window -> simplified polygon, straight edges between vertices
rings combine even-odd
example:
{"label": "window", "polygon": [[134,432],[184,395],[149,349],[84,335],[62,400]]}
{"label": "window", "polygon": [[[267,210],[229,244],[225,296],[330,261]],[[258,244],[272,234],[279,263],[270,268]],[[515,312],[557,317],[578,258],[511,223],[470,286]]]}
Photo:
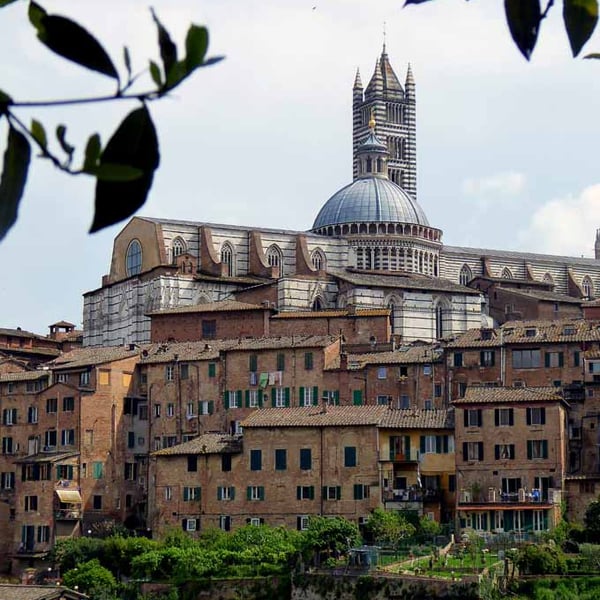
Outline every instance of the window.
{"label": "window", "polygon": [[84,387],[89,386],[90,382],[90,372],[88,371],[84,371],[79,374],[79,385],[80,387]]}
{"label": "window", "polygon": [[260,471],[262,468],[262,451],[259,449],[255,449],[250,451],[250,470],[255,471]]}
{"label": "window", "polygon": [[101,462],[93,462],[92,465],[92,477],[95,479],[102,479],[104,476],[104,464]]}
{"label": "window", "polygon": [[6,490],[10,490],[14,489],[15,485],[15,472],[2,472],[0,475],[0,489]]}
{"label": "window", "polygon": [[42,388],[42,383],[39,381],[30,381],[26,383],[26,392],[37,392],[41,390]]}
{"label": "window", "polygon": [[276,367],[277,371],[284,371],[285,369],[285,354],[283,353],[278,353],[277,356],[276,363]]}
{"label": "window", "polygon": [[128,277],[139,274],[141,272],[142,262],[142,247],[138,240],[134,239],[130,243],[126,253],[126,272]]}
{"label": "window", "polygon": [[247,499],[252,501],[259,500],[265,500],[264,486],[247,486]]}
{"label": "window", "polygon": [[433,408],[433,404],[431,399],[428,399],[424,400],[424,409],[427,410],[432,410]]}
{"label": "window", "polygon": [[359,500],[368,499],[370,496],[370,486],[363,484],[354,484],[354,499]]}
{"label": "window", "polygon": [[102,369],[98,371],[98,384],[102,386],[106,386],[110,385],[110,370],[104,370]]}
{"label": "window", "polygon": [[56,446],[57,444],[57,431],[54,429],[50,430],[45,431],[45,441],[44,445],[48,448],[52,448]]}
{"label": "window", "polygon": [[301,470],[310,470],[312,467],[312,454],[310,448],[304,448],[300,449],[299,460],[299,465]]}
{"label": "window", "polygon": [[500,409],[495,409],[495,426],[510,426],[514,425],[514,417],[512,408],[502,408]]}
{"label": "window", "polygon": [[68,383],[69,379],[69,374],[67,373],[60,373],[56,374],[56,382],[59,383]]}
{"label": "window", "polygon": [[209,363],[208,366],[208,376],[209,378],[213,378],[216,377],[216,363]]}
{"label": "window", "polygon": [[593,286],[591,278],[589,276],[585,276],[582,281],[582,285],[581,286],[585,297],[589,298],[593,296]]}
{"label": "window", "polygon": [[420,437],[420,449],[421,453],[425,454],[432,453],[436,453],[436,435],[425,435]]}
{"label": "window", "polygon": [[75,409],[75,401],[74,397],[64,397],[62,401],[62,411],[65,412],[73,412]]}
{"label": "window", "polygon": [[16,385],[12,382],[8,382],[6,388],[7,394],[11,394],[15,392],[16,388]]}
{"label": "window", "polygon": [[161,414],[161,404],[159,403],[155,403],[154,406],[154,417],[156,418],[160,418]]}
{"label": "window", "polygon": [[199,501],[201,498],[201,488],[198,486],[193,487],[187,486],[183,486],[183,501]]}
{"label": "window", "polygon": [[460,367],[464,366],[463,363],[463,353],[461,352],[454,352],[453,355],[453,366],[456,367]]}
{"label": "window", "polygon": [[206,401],[199,401],[198,404],[198,411],[200,415],[206,415],[213,414],[214,410],[214,402],[212,401],[208,401],[204,400]]}
{"label": "window", "polygon": [[256,408],[260,407],[259,395],[262,395],[262,391],[254,389],[252,390],[246,390],[246,406],[249,408]]}
{"label": "window", "polygon": [[183,240],[179,236],[173,240],[171,248],[171,252],[173,261],[174,262],[177,257],[185,253],[186,248]]}
{"label": "window", "polygon": [[232,467],[232,458],[231,454],[222,454],[221,457],[221,471],[224,472],[230,472]]}
{"label": "window", "polygon": [[464,427],[482,427],[482,409],[465,409],[463,415],[464,413]]}
{"label": "window", "polygon": [[61,446],[71,446],[75,445],[75,429],[63,429],[61,432]]}
{"label": "window", "polygon": [[173,381],[174,379],[174,365],[167,365],[165,368],[165,377],[166,381]]}
{"label": "window", "polygon": [[141,404],[139,405],[138,406],[138,418],[141,420],[148,420],[148,405],[146,404]]}
{"label": "window", "polygon": [[306,352],[304,355],[304,366],[305,370],[312,370],[314,365],[313,360],[313,353],[311,352]]}
{"label": "window", "polygon": [[302,385],[299,389],[299,396],[300,406],[306,407],[311,406],[317,403],[318,399],[318,387],[302,387]]}
{"label": "window", "polygon": [[197,472],[198,468],[198,466],[197,455],[188,455],[187,458],[187,471],[190,472]]}
{"label": "window", "polygon": [[304,499],[313,500],[314,498],[314,486],[297,486],[297,499],[300,500],[306,500]]}
{"label": "window", "polygon": [[390,400],[391,402],[392,397],[387,395],[378,395],[377,398],[377,404],[381,406],[386,406],[390,405]]}
{"label": "window", "polygon": [[275,470],[287,470],[287,449],[275,449]]}
{"label": "window", "polygon": [[541,366],[541,351],[538,349],[530,349],[526,350],[512,350],[512,365],[515,369],[538,368]]}
{"label": "window", "polygon": [[545,368],[564,367],[564,356],[563,352],[545,352]]}
{"label": "window", "polygon": [[407,394],[402,394],[399,399],[399,408],[402,409],[409,409],[410,407],[410,398]]}
{"label": "window", "polygon": [[227,487],[228,486],[219,486],[217,489],[217,499],[223,501],[231,501],[235,499],[235,487],[231,486]]}
{"label": "window", "polygon": [[231,517],[229,516],[228,516],[223,515],[219,516],[219,528],[224,531],[230,531],[231,529]]}
{"label": "window", "polygon": [[102,495],[93,495],[93,509],[96,510],[101,510],[102,508]]}
{"label": "window", "polygon": [[495,365],[495,351],[491,350],[485,350],[480,352],[480,366],[490,367]]}
{"label": "window", "polygon": [[483,442],[463,442],[463,459],[466,461],[479,461],[483,460],[484,455],[483,448]]}
{"label": "window", "polygon": [[221,249],[221,263],[226,266],[225,276],[234,276],[233,261],[233,249],[229,243],[224,243]]}
{"label": "window", "polygon": [[250,354],[249,357],[249,371],[252,372],[257,372],[258,370],[258,356],[255,354]]}
{"label": "window", "polygon": [[17,408],[12,408],[10,409],[4,409],[2,413],[2,419],[3,425],[13,425],[17,423]]}
{"label": "window", "polygon": [[272,399],[272,406],[274,407],[281,408],[289,406],[289,400],[290,392],[289,388],[278,387],[271,389]]}
{"label": "window", "polygon": [[333,501],[341,499],[341,486],[324,486],[322,494],[324,500],[328,500]]}
{"label": "window", "polygon": [[344,449],[344,467],[357,467],[357,454],[356,447],[352,447],[346,446]]}
{"label": "window", "polygon": [[37,527],[37,543],[46,543],[50,541],[50,525],[41,525]]}
{"label": "window", "polygon": [[256,517],[251,517],[253,518],[248,518],[246,519],[246,523],[252,526],[256,526],[256,527],[260,526],[264,524],[264,519]]}
{"label": "window", "polygon": [[267,265],[275,267],[281,267],[282,258],[280,249],[275,245],[271,245],[268,249],[266,253]]}
{"label": "window", "polygon": [[57,398],[48,398],[46,401],[46,413],[48,414],[57,412],[57,408],[58,404],[57,402]]}
{"label": "window", "polygon": [[195,518],[185,518],[187,519],[183,519],[182,524],[183,529],[187,532],[194,532],[198,530],[199,526],[199,519]]}
{"label": "window", "polygon": [[167,403],[167,408],[166,413],[167,417],[173,417],[175,414],[175,404],[173,403]]}
{"label": "window", "polygon": [[192,419],[195,417],[194,410],[194,402],[188,402],[186,405],[186,416],[188,419]]}
{"label": "window", "polygon": [[448,491],[451,492],[455,492],[456,490],[456,475],[454,474],[449,474],[448,477]]}
{"label": "window", "polygon": [[515,460],[515,444],[495,444],[495,460]]}
{"label": "window", "polygon": [[180,364],[180,377],[183,381],[184,380],[189,378],[189,364],[185,363],[182,364]]}
{"label": "window", "polygon": [[387,378],[387,368],[385,367],[378,367],[377,370],[377,378],[383,380]]}
{"label": "window", "polygon": [[56,470],[56,474],[57,480],[74,480],[74,465],[57,465]]}
{"label": "window", "polygon": [[204,319],[201,321],[201,325],[202,337],[205,338],[212,339],[216,338],[217,334],[217,324],[216,320],[210,320]]}
{"label": "window", "polygon": [[581,481],[579,484],[579,493],[582,494],[595,494],[595,483],[592,481]]}
{"label": "window", "polygon": [[309,516],[307,515],[297,516],[297,529],[300,531],[304,531],[308,529],[309,527]]}
{"label": "window", "polygon": [[38,497],[35,495],[26,495],[24,498],[24,512],[37,511],[38,509]]}
{"label": "window", "polygon": [[573,354],[573,366],[575,367],[579,367],[580,365],[580,351],[574,351]]}
{"label": "window", "polygon": [[137,480],[137,463],[127,462],[124,465],[124,479],[128,481],[133,481]]}
{"label": "window", "polygon": [[464,264],[461,269],[460,271],[459,278],[459,282],[460,284],[465,286],[469,283],[472,278],[472,272],[468,265]]}
{"label": "window", "polygon": [[531,460],[532,459],[548,459],[548,444],[547,440],[527,440],[527,458]]}
{"label": "window", "polygon": [[177,445],[178,441],[178,440],[177,436],[173,435],[164,435],[166,436],[162,436],[162,448],[168,448]]}
{"label": "window", "polygon": [[532,425],[536,426],[545,424],[545,407],[533,407],[527,408],[526,419],[527,425]]}
{"label": "window", "polygon": [[242,392],[241,390],[233,391],[225,392],[225,409],[241,408]]}
{"label": "window", "polygon": [[423,375],[428,376],[430,376],[432,372],[432,366],[430,365],[424,365],[423,368]]}
{"label": "window", "polygon": [[317,249],[312,252],[311,257],[311,261],[314,269],[318,270],[322,270],[325,262],[324,255],[320,250]]}
{"label": "window", "polygon": [[172,500],[173,495],[173,491],[171,486],[166,486],[164,490],[164,497],[166,501],[168,501]]}

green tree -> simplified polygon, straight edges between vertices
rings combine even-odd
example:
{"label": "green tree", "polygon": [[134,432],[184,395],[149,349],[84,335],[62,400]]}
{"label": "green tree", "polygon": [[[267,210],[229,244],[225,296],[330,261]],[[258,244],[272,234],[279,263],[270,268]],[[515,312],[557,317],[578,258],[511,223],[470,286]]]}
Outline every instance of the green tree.
{"label": "green tree", "polygon": [[75,568],[64,573],[63,577],[63,581],[66,586],[72,588],[77,587],[79,591],[89,595],[93,600],[113,598],[117,588],[117,583],[115,578],[111,572],[100,564],[96,558],[92,560],[82,563]]}
{"label": "green tree", "polygon": [[[542,23],[548,16],[555,3],[554,0],[545,0],[544,7],[541,0],[504,0],[506,20],[513,40],[524,57],[529,60],[535,48]],[[562,18],[573,56],[576,57],[594,32],[598,19],[598,0],[563,0]],[[431,0],[405,0],[405,5],[416,4],[422,4]],[[600,58],[600,54],[589,54],[584,58]]]}
{"label": "green tree", "polygon": [[520,549],[517,556],[516,563],[521,573],[534,575],[553,574],[561,574],[566,572],[566,560],[561,550],[553,545],[542,545],[528,544]]}
{"label": "green tree", "polygon": [[365,529],[371,536],[375,542],[386,544],[398,545],[402,539],[413,536],[417,529],[403,517],[399,512],[387,511],[378,506],[373,511],[369,517],[365,525]]}
{"label": "green tree", "polygon": [[424,516],[419,519],[418,532],[423,535],[431,537],[432,536],[439,535],[441,531],[441,527],[439,523],[433,519]]}
{"label": "green tree", "polygon": [[52,550],[49,559],[58,566],[63,573],[71,569],[76,568],[79,564],[84,563],[93,559],[99,559],[102,553],[103,541],[95,538],[84,537],[70,538],[58,540]]}
{"label": "green tree", "polygon": [[584,518],[584,523],[586,531],[586,536],[590,542],[600,542],[600,497],[595,501],[591,502],[587,507]]}
{"label": "green tree", "polygon": [[309,519],[309,525],[303,536],[303,549],[306,554],[315,555],[320,562],[322,554],[332,555],[333,554],[344,554],[350,547],[360,543],[360,532],[357,525],[341,517],[331,517],[311,516]]}
{"label": "green tree", "polygon": [[[146,70],[133,74],[130,52],[126,46],[123,50],[123,68],[119,71],[112,59],[96,38],[79,24],[64,16],[51,14],[34,1],[21,3],[28,8],[28,18],[41,43],[54,53],[114,81],[116,92],[103,96],[45,100],[16,100],[5,90],[0,89],[0,122],[4,117],[8,123],[8,137],[0,181],[0,241],[16,222],[19,205],[25,188],[33,147],[37,149],[41,158],[49,160],[57,169],[72,175],[87,175],[96,178],[95,212],[90,232],[94,232],[127,218],[144,204],[160,161],[157,133],[147,103],[165,97],[197,69],[218,62],[222,57],[207,58],[208,29],[192,24],[188,29],[185,41],[185,55],[180,59],[177,47],[164,26],[153,11],[152,16],[157,29],[161,66],[151,60]],[[76,147],[67,139],[67,125],[59,125],[52,141],[40,120],[32,115],[29,126],[23,119],[22,111],[65,105],[123,101],[136,102],[139,106],[127,114],[103,149],[98,133],[90,134],[79,162],[81,166],[75,166]],[[147,89],[138,89],[138,79],[149,81]],[[0,0],[0,8],[12,4],[17,0]]]}

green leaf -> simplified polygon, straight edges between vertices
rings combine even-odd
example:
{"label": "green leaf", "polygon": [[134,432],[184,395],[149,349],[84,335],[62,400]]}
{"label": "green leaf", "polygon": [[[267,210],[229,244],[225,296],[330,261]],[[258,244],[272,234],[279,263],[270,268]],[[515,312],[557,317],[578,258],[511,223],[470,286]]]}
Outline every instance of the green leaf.
{"label": "green leaf", "polygon": [[144,106],[133,111],[125,118],[109,141],[100,158],[100,169],[107,165],[118,165],[139,169],[143,174],[131,181],[109,181],[97,178],[95,200],[95,213],[90,232],[94,232],[127,218],[143,205],[145,201],[152,184],[154,173],[160,162],[158,141],[155,128],[147,108]]}
{"label": "green leaf", "polygon": [[71,159],[74,152],[75,148],[66,141],[66,125],[61,124],[56,127],[56,136],[59,143],[62,149],[69,157],[69,164]]}
{"label": "green leaf", "polygon": [[600,53],[591,53],[585,56],[584,55],[584,59],[600,59]]}
{"label": "green leaf", "polygon": [[129,81],[131,80],[132,72],[130,55],[129,50],[127,46],[123,46],[123,58],[124,62],[127,72]]}
{"label": "green leaf", "polygon": [[598,19],[598,0],[564,0],[563,5],[563,17],[571,48],[574,57],[578,55],[582,48],[591,36],[596,26]]}
{"label": "green leaf", "polygon": [[512,37],[515,43],[525,58],[529,60],[536,44],[541,20],[540,0],[505,0],[505,12],[508,26]]}
{"label": "green leaf", "polygon": [[161,74],[160,70],[158,66],[154,61],[150,61],[150,73],[153,80],[157,87],[161,88],[162,86],[162,81]]}
{"label": "green leaf", "polygon": [[109,56],[99,42],[81,26],[68,18],[56,15],[48,15],[45,10],[34,2],[30,2],[29,17],[30,21],[37,31],[37,38],[51,50],[63,57],[89,69],[96,71],[113,78],[119,80],[118,74]]}
{"label": "green leaf", "polygon": [[156,15],[153,9],[151,9],[152,16],[158,30],[158,39],[160,52],[165,74],[165,78],[168,79],[171,69],[177,64],[177,49],[175,45],[172,41],[168,32]]}
{"label": "green leaf", "polygon": [[31,134],[41,147],[45,149],[47,146],[47,138],[45,130],[41,122],[37,121],[36,119],[32,119],[31,124]]}
{"label": "green leaf", "polygon": [[3,170],[0,180],[0,241],[4,238],[11,227],[16,222],[19,204],[25,187],[31,154],[29,143],[24,135],[10,125],[8,136],[7,146],[4,156]]}
{"label": "green leaf", "polygon": [[185,43],[186,52],[185,63],[187,73],[191,72],[203,63],[208,48],[209,40],[209,35],[206,27],[194,25],[192,24],[187,31]]}
{"label": "green leaf", "polygon": [[143,171],[141,169],[126,165],[110,163],[105,163],[84,172],[96,176],[98,179],[106,181],[129,181],[137,179],[143,175]]}
{"label": "green leaf", "polygon": [[16,1],[17,0],[0,0],[0,8],[4,8],[3,7],[8,5]]}
{"label": "green leaf", "polygon": [[90,172],[97,167],[101,152],[101,142],[100,135],[96,133],[90,136],[86,145],[84,162],[83,167],[83,171]]}

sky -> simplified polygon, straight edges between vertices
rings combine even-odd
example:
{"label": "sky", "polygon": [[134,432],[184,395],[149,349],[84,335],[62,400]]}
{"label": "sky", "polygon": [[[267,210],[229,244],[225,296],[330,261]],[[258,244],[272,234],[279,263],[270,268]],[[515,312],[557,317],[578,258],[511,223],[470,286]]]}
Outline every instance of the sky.
{"label": "sky", "polygon": [[[211,55],[225,55],[223,62],[198,71],[169,97],[149,106],[161,141],[161,164],[146,204],[137,215],[298,230],[309,230],[320,208],[332,194],[352,180],[352,87],[357,67],[366,86],[382,48],[384,24],[388,57],[402,82],[410,61],[417,86],[418,199],[432,226],[442,229],[445,244],[592,257],[596,228],[600,226],[600,117],[600,61],[571,58],[558,2],[542,25],[539,41],[530,64],[518,53],[505,23],[501,1],[438,0],[402,9],[403,0],[285,0],[154,0],[153,7],[181,49],[189,23],[208,25]],[[82,293],[98,288],[109,269],[113,239],[126,222],[89,236],[93,213],[94,180],[66,176],[38,157],[32,163],[17,224],[0,244],[0,326],[47,334],[49,324],[63,319],[82,327]],[[114,81],[57,57],[38,42],[26,16],[27,3],[22,0],[0,10],[0,88],[18,101],[111,94]],[[145,70],[149,59],[158,59],[156,32],[147,4],[138,0],[89,0],[85,2],[39,0],[46,11],[71,17],[96,35],[123,73],[122,46],[129,46],[134,72]],[[81,151],[90,133],[100,132],[104,144],[135,102],[18,111],[25,123],[37,117],[51,133],[61,122],[68,126],[67,140]],[[581,53],[600,52],[600,36],[597,32]],[[0,121],[0,152],[4,153],[5,123]],[[139,79],[143,89],[150,79],[146,74]]]}

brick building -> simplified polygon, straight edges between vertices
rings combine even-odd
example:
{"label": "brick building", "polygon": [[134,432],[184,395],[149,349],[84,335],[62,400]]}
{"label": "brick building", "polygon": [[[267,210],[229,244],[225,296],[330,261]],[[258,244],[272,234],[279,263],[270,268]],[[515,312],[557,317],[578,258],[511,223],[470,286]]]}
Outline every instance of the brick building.
{"label": "brick building", "polygon": [[460,529],[468,528],[483,532],[515,531],[520,532],[541,531],[553,528],[560,518],[562,495],[566,473],[566,405],[559,390],[552,388],[482,387],[468,387],[464,397],[455,400],[456,469],[458,498],[457,507],[457,518]]}

